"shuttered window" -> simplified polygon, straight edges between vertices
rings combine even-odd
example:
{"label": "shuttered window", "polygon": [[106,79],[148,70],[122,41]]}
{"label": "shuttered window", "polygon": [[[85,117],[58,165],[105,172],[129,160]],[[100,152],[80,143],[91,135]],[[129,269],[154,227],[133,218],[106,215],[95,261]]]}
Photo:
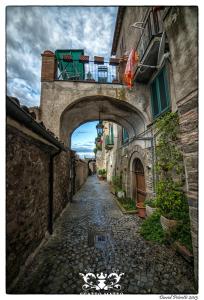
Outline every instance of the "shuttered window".
{"label": "shuttered window", "polygon": [[167,78],[167,71],[165,66],[154,80],[152,84],[151,85],[151,95],[152,113],[154,118],[158,117],[160,114],[168,110],[169,108],[169,104],[170,102],[168,85]]}
{"label": "shuttered window", "polygon": [[127,131],[124,127],[122,130],[122,142],[125,143],[129,140],[128,132]]}

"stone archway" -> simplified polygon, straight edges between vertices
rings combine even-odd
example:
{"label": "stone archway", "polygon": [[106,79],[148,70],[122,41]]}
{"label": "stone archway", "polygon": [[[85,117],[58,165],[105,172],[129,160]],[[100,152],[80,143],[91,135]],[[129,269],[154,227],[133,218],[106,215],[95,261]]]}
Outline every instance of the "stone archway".
{"label": "stone archway", "polygon": [[146,158],[144,153],[144,149],[143,149],[139,146],[137,146],[137,150],[132,153],[129,160],[129,164],[128,168],[129,170],[127,177],[127,192],[129,196],[133,199],[136,199],[136,187],[137,189],[136,182],[136,173],[135,175],[136,169],[136,162],[139,161],[140,161],[143,168],[144,178],[144,186],[145,192],[148,190],[147,183],[148,174],[146,170]]}
{"label": "stone archway", "polygon": [[62,113],[60,117],[60,139],[64,141],[70,147],[71,136],[74,130],[81,125],[89,121],[99,120],[99,111],[100,113],[100,118],[105,121],[110,121],[120,125],[126,129],[130,138],[135,136],[145,131],[147,123],[144,114],[138,109],[132,105],[124,101],[119,101],[117,99],[110,97],[98,95],[94,95],[96,96],[84,97],[79,99],[74,102],[66,107]]}
{"label": "stone archway", "polygon": [[138,203],[144,203],[146,196],[145,178],[144,171],[144,167],[140,159],[139,158],[135,158],[133,162],[132,170],[132,175],[133,183],[132,187],[133,195],[133,199]]}
{"label": "stone archway", "polygon": [[92,175],[96,173],[96,159],[91,159],[89,160],[88,161],[88,171],[89,173],[87,174]]}

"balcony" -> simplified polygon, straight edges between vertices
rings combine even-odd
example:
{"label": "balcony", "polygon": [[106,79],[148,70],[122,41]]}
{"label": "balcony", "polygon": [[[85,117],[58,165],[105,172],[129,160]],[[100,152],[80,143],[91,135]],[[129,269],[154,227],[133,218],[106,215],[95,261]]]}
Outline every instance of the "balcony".
{"label": "balcony", "polygon": [[89,56],[83,56],[83,50],[58,50],[55,52],[56,62],[56,80],[72,81],[89,82],[104,84],[111,83],[115,84],[119,84],[117,76],[116,68],[119,64],[119,59],[114,58],[110,58],[109,62],[105,62],[103,57],[94,56],[94,60],[89,60]]}
{"label": "balcony", "polygon": [[111,138],[108,134],[105,138],[105,149],[107,150],[111,150],[113,147],[114,145],[114,141],[112,136]]}
{"label": "balcony", "polygon": [[[158,62],[158,55],[160,44],[161,38],[163,31],[163,22],[159,11],[157,11],[151,10],[149,14],[147,19],[144,24],[143,27],[144,28],[141,36],[136,48],[140,58],[140,63],[145,65],[156,66]],[[135,78],[136,82],[144,83],[148,83],[156,68],[145,67],[141,67],[136,70],[136,76]]]}

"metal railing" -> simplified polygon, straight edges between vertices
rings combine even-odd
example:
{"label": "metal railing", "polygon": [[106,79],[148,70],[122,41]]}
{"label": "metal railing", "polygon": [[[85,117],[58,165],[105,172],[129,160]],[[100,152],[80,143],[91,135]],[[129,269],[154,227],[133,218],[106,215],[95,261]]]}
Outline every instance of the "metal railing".
{"label": "metal railing", "polygon": [[105,62],[102,64],[97,64],[93,62],[95,61],[90,61],[87,63],[82,63],[78,60],[74,60],[71,62],[63,62],[63,65],[62,62],[64,60],[57,60],[57,67],[56,78],[57,80],[78,81],[92,82],[101,83],[119,83],[117,76],[116,66],[112,65],[111,66],[109,62]]}

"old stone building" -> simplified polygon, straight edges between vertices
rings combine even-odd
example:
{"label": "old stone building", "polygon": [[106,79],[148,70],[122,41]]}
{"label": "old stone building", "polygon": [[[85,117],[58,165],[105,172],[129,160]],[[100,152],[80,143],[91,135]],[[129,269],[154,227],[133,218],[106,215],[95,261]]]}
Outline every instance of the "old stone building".
{"label": "old stone building", "polygon": [[[138,191],[142,188],[147,198],[155,193],[155,187],[156,175],[153,166],[155,162],[155,140],[153,126],[155,121],[167,111],[178,112],[179,116],[182,148],[185,168],[185,176],[186,182],[185,189],[188,200],[191,225],[191,232],[193,244],[195,269],[195,274],[197,278],[197,250],[198,222],[197,218],[198,200],[197,190],[198,186],[198,115],[197,56],[197,7],[119,7],[112,47],[112,54],[119,58],[123,58],[118,68],[118,78],[123,82],[126,63],[125,57],[130,54],[132,48],[138,52],[141,66],[136,68],[134,78],[134,84],[131,90],[135,103],[140,104],[148,116],[148,120],[144,129],[133,138],[129,137],[124,143],[122,126],[114,125],[114,142],[107,148],[106,141],[106,132],[103,136],[102,156],[103,164],[107,169],[107,179],[111,181],[111,175],[117,175],[122,177],[122,183],[128,197],[138,199],[140,196]],[[142,168],[144,182],[137,186],[137,167]],[[104,123],[104,126],[112,126],[111,123]]]}

